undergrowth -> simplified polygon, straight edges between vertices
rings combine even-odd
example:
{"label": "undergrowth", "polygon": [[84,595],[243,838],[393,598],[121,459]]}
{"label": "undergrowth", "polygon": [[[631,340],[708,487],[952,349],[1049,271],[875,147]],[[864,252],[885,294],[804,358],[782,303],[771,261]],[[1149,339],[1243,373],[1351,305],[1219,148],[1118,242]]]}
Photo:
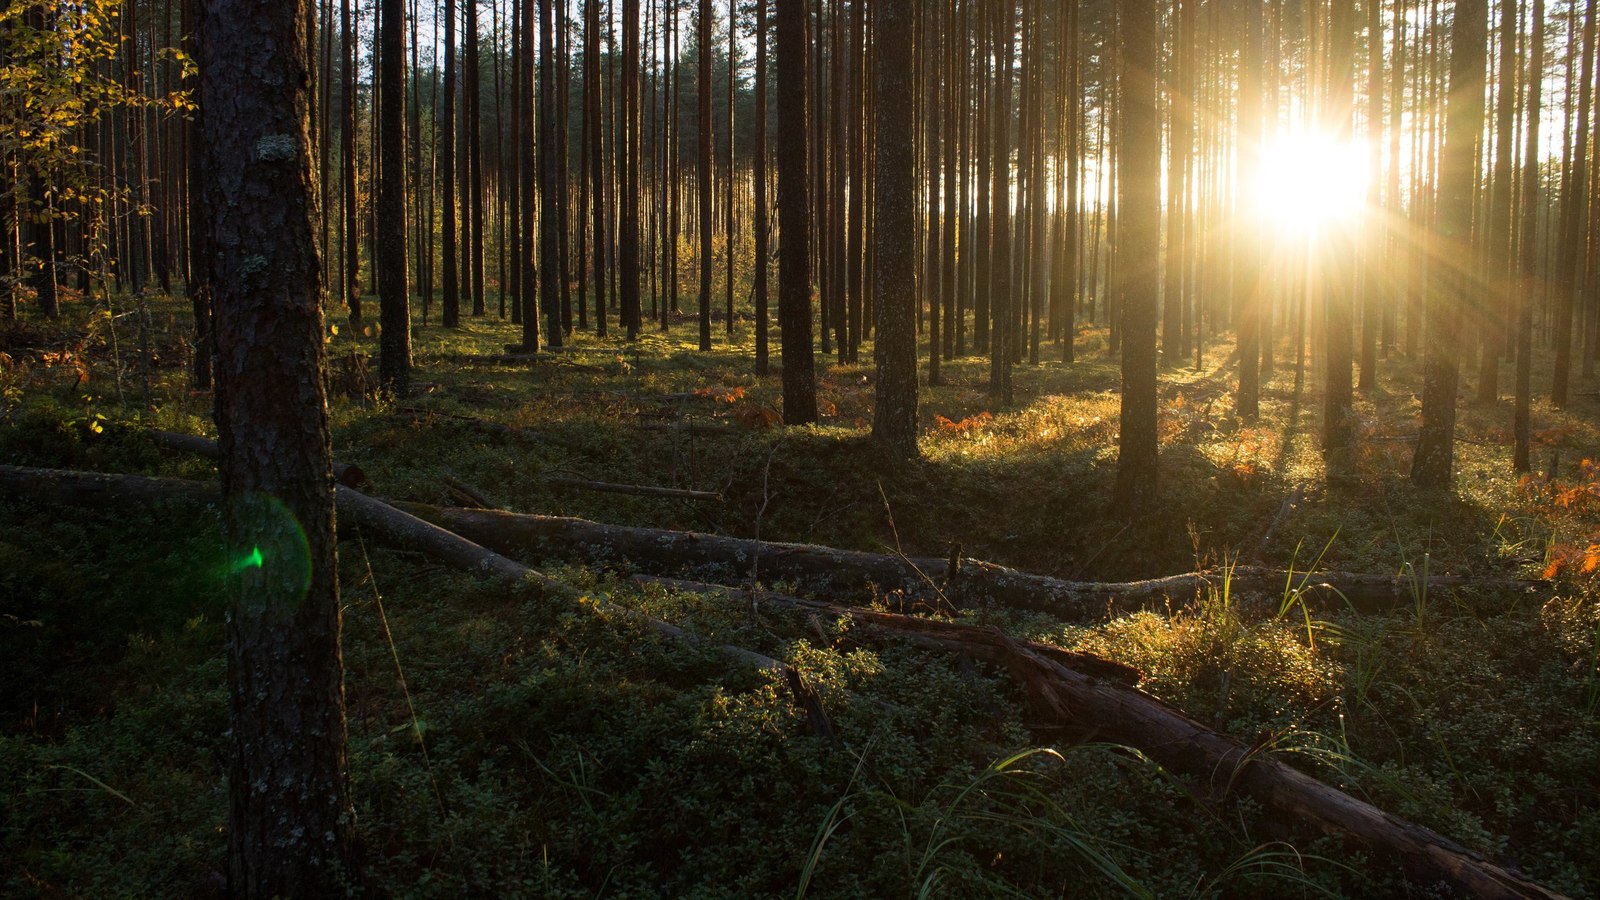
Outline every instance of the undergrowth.
{"label": "undergrowth", "polygon": [[[923,392],[923,463],[891,466],[867,443],[871,365],[822,367],[820,425],[774,430],[778,383],[748,375],[747,322],[736,345],[701,356],[670,335],[627,345],[584,338],[530,366],[473,362],[508,339],[504,325],[474,321],[459,332],[418,331],[419,396],[402,404],[375,399],[360,380],[371,338],[330,332],[336,457],[363,466],[382,495],[448,503],[447,474],[516,510],[943,556],[951,550],[1061,577],[1118,579],[1251,562],[1290,564],[1390,573],[1552,574],[1562,581],[1534,597],[1420,591],[1394,611],[1368,615],[1295,595],[1247,603],[1222,584],[1164,608],[1082,623],[1035,612],[966,610],[963,619],[1125,662],[1143,673],[1142,687],[1199,720],[1580,898],[1600,890],[1600,618],[1586,560],[1600,525],[1589,506],[1594,426],[1540,406],[1541,467],[1561,451],[1557,472],[1518,482],[1494,442],[1501,408],[1464,407],[1459,490],[1446,496],[1411,490],[1389,440],[1416,415],[1410,395],[1383,392],[1360,400],[1365,447],[1352,477],[1329,483],[1281,371],[1266,393],[1263,422],[1246,428],[1227,414],[1228,369],[1170,371],[1162,380],[1163,515],[1131,520],[1108,507],[1117,418],[1116,369],[1098,352],[1081,365],[1019,368],[1015,409],[991,406],[976,358],[946,366],[947,386]],[[819,690],[838,737],[814,735],[781,683],[579,604],[550,603],[448,573],[425,561],[346,541],[341,548],[350,765],[369,890],[409,897],[1430,896],[1391,868],[1236,797],[1222,799],[1121,746],[1042,742],[1004,674],[958,658],[868,639],[841,625],[627,583],[621,561],[527,560],[581,590],[798,665]],[[210,896],[224,889],[227,709],[217,521],[176,506],[119,516],[0,503],[0,715],[0,891],[37,896]],[[211,463],[159,454],[137,432],[146,427],[205,432],[209,398],[186,389],[180,314],[156,341],[156,404],[146,410],[130,380],[118,392],[94,321],[9,333],[0,362],[0,462],[211,478]],[[722,504],[574,492],[548,482],[559,475],[720,491]],[[1266,543],[1265,527],[1297,485],[1304,498]],[[1413,361],[1389,361],[1395,384],[1410,383]],[[463,415],[518,429],[485,430]]]}

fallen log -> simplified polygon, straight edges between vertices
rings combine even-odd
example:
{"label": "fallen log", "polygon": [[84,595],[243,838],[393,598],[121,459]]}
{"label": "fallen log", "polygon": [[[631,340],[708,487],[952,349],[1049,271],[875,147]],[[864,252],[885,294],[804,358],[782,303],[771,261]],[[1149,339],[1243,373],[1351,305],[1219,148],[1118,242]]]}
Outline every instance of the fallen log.
{"label": "fallen log", "polygon": [[[220,459],[220,449],[215,441],[201,436],[158,430],[150,430],[145,433],[158,447],[172,452],[193,454],[213,459]],[[364,472],[359,466],[334,462],[334,478],[339,484],[357,489],[368,482]]]}
{"label": "fallen log", "polygon": [[[1386,609],[1407,601],[1425,584],[1405,577],[1341,572],[1305,573],[1250,566],[1208,570],[1133,582],[1081,582],[1036,575],[969,558],[961,558],[953,569],[948,559],[867,553],[805,544],[766,542],[707,534],[599,524],[582,519],[436,507],[413,503],[396,503],[398,507],[504,554],[542,558],[576,555],[590,562],[629,562],[645,572],[670,575],[716,566],[743,576],[754,569],[765,579],[800,580],[829,595],[857,591],[870,587],[939,598],[957,606],[987,604],[1041,610],[1067,618],[1081,619],[1186,601],[1209,589],[1220,589],[1225,578],[1234,597],[1280,598],[1288,587],[1299,589],[1308,603],[1342,607],[1346,602],[1358,609]],[[1491,590],[1530,590],[1545,585],[1540,581],[1434,576],[1424,582],[1430,592],[1469,587]]]}
{"label": "fallen log", "polygon": [[[600,598],[589,598],[570,586],[355,490],[338,485],[335,492],[336,509],[341,525],[353,524],[387,546],[421,553],[480,578],[532,583],[543,596],[590,603],[601,612],[634,620],[665,636],[689,643],[704,644],[698,636],[670,623]],[[7,466],[0,466],[0,494],[51,504],[100,508],[180,501],[214,506],[221,499],[217,487],[187,480]],[[719,646],[724,654],[760,669],[772,671],[792,682],[787,664],[741,647]],[[797,700],[810,702],[797,691]]]}
{"label": "fallen log", "polygon": [[[1210,729],[1159,700],[1121,682],[1116,663],[1010,637],[997,630],[854,609],[768,592],[754,592],[701,583],[645,578],[636,580],[694,593],[731,595],[778,607],[847,617],[878,633],[977,657],[1007,671],[1023,692],[1035,721],[1030,726],[1048,740],[1068,733],[1094,732],[1096,739],[1133,747],[1170,770],[1200,780],[1217,800],[1241,790],[1287,820],[1343,837],[1349,845],[1394,859],[1421,886],[1442,883],[1469,896],[1483,898],[1557,898],[1561,895],[1481,856],[1438,833],[1391,814],[1289,766],[1268,749],[1251,746]],[[1087,663],[1103,667],[1097,672],[1085,671]]]}
{"label": "fallen log", "polygon": [[564,477],[550,477],[545,480],[550,485],[590,491],[631,495],[684,499],[703,501],[719,501],[723,499],[721,493],[647,485],[639,485],[593,481]]}

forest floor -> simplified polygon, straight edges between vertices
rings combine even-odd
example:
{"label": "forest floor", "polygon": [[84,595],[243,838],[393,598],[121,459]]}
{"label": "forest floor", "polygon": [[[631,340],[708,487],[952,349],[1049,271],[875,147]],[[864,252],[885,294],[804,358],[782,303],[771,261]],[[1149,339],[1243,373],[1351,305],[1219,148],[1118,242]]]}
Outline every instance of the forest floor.
{"label": "forest floor", "polygon": [[[1583,393],[1563,412],[1535,403],[1536,476],[1521,479],[1510,469],[1510,401],[1478,406],[1464,377],[1455,492],[1416,491],[1405,479],[1418,417],[1419,361],[1385,359],[1379,390],[1358,399],[1361,450],[1351,470],[1330,481],[1317,446],[1318,376],[1295,403],[1292,360],[1273,373],[1256,426],[1232,420],[1230,342],[1209,346],[1205,366],[1162,372],[1160,513],[1132,517],[1110,507],[1118,425],[1118,371],[1099,330],[1079,336],[1079,364],[1020,365],[1011,409],[988,402],[986,360],[946,362],[943,386],[922,391],[923,461],[891,465],[867,441],[873,367],[818,360],[821,425],[775,428],[779,379],[754,377],[747,323],[709,354],[694,352],[691,321],[629,343],[584,335],[531,363],[488,360],[516,340],[512,325],[484,318],[455,331],[418,328],[414,398],[377,400],[374,338],[329,329],[335,459],[363,467],[377,496],[455,505],[447,475],[511,510],[941,558],[950,552],[1073,579],[1141,579],[1239,562],[1378,573],[1555,576],[1540,594],[1418,590],[1396,609],[1371,613],[1239,605],[1220,586],[1149,611],[1077,621],[1015,610],[967,610],[960,617],[1136,666],[1144,689],[1218,730],[1277,752],[1321,778],[1580,898],[1600,896],[1600,612],[1592,577],[1600,555],[1600,398]],[[815,737],[779,682],[581,605],[520,599],[411,555],[348,539],[341,544],[350,761],[369,886],[400,896],[1162,896],[1436,895],[1294,822],[1275,821],[1247,798],[1218,802],[1128,749],[1096,743],[1039,747],[1005,673],[924,649],[852,639],[848,627],[750,611],[747,603],[629,586],[627,561],[524,560],[590,593],[801,666],[816,681],[838,739]],[[227,709],[219,525],[213,513],[171,506],[118,515],[0,501],[0,835],[4,892],[40,896],[200,896],[221,891],[226,843]],[[29,320],[0,334],[0,463],[215,478],[213,463],[161,453],[141,433],[151,427],[211,435],[210,398],[189,389],[183,305],[159,301],[146,334],[119,319],[120,380],[105,319],[75,305],[59,326]],[[550,481],[561,477],[697,489],[722,495],[713,502],[585,492]],[[1304,498],[1262,541],[1287,499]]]}

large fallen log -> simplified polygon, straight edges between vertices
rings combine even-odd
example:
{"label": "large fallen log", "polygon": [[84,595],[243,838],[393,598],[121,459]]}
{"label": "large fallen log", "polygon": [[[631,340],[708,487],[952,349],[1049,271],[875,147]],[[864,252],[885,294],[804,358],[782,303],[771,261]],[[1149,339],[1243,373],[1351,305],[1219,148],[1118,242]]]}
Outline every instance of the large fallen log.
{"label": "large fallen log", "polygon": [[[544,595],[573,601],[584,597],[580,592],[533,569],[345,486],[336,486],[335,501],[341,527],[352,524],[386,546],[420,553],[478,577],[531,583]],[[105,508],[173,501],[215,505],[221,497],[217,487],[187,480],[7,466],[0,466],[0,494],[50,504]],[[699,638],[679,627],[601,598],[589,600],[602,612],[635,620],[666,636],[698,644]],[[720,647],[727,654],[757,667],[783,674],[788,667],[784,663],[743,648]]]}
{"label": "large fallen log", "polygon": [[988,604],[1046,611],[1066,618],[1081,619],[1193,599],[1200,592],[1227,584],[1232,595],[1280,598],[1287,588],[1299,589],[1308,603],[1371,610],[1412,602],[1415,591],[1441,592],[1457,588],[1527,591],[1544,585],[1539,581],[1437,575],[1424,580],[1347,572],[1293,573],[1264,567],[1236,566],[1229,572],[1217,569],[1131,582],[1080,582],[1032,574],[973,559],[959,558],[953,572],[949,559],[865,553],[815,545],[758,541],[698,533],[602,524],[580,519],[400,503],[396,506],[504,554],[536,558],[576,556],[590,562],[630,562],[640,570],[669,576],[717,566],[736,576],[803,581],[824,593],[856,592],[870,584],[884,591],[903,590],[912,595],[940,598],[955,606]]}
{"label": "large fallen log", "polygon": [[[1279,761],[1272,753],[1219,734],[1120,681],[1129,671],[1113,662],[1012,638],[997,630],[869,611],[765,592],[752,596],[761,603],[851,619],[874,631],[973,656],[1005,669],[1023,690],[1038,729],[1047,734],[1088,733],[1137,749],[1167,768],[1205,782],[1217,797],[1242,789],[1275,813],[1345,837],[1353,846],[1394,857],[1421,885],[1443,884],[1479,898],[1557,898],[1557,894],[1440,836],[1331,787]],[[419,551],[454,567],[486,577],[527,581],[552,594],[572,596],[578,592],[510,559],[353,490],[336,489],[339,516],[388,545]],[[0,466],[0,493],[40,501],[98,506],[176,500],[215,503],[216,489],[182,480]],[[736,659],[780,672],[815,722],[827,725],[816,697],[791,666],[740,648],[722,648]],[[699,639],[668,623],[601,600],[599,608],[640,620],[662,633],[690,641]],[[683,591],[745,593],[701,583],[658,581]]]}
{"label": "large fallen log", "polygon": [[1284,763],[1271,752],[1213,731],[1165,703],[1121,682],[1129,670],[1114,662],[1008,637],[999,630],[851,608],[769,592],[751,592],[710,584],[641,577],[635,580],[688,592],[730,595],[759,604],[850,619],[870,632],[974,656],[1007,671],[1025,695],[1034,719],[1030,726],[1047,739],[1092,732],[1096,739],[1133,747],[1169,770],[1202,781],[1209,796],[1220,799],[1241,790],[1286,820],[1343,837],[1349,846],[1397,861],[1417,884],[1429,886],[1441,883],[1470,897],[1490,898],[1557,898],[1561,895],[1446,838],[1330,786]]}
{"label": "large fallen log", "polygon": [[1236,566],[1128,582],[1084,582],[1028,573],[979,560],[956,556],[956,566],[944,558],[865,553],[809,544],[766,542],[699,533],[601,524],[582,519],[439,507],[402,501],[393,505],[503,554],[536,558],[577,557],[589,562],[628,562],[642,571],[671,576],[717,566],[739,576],[803,581],[826,593],[858,591],[869,586],[960,606],[984,604],[1040,610],[1070,619],[1086,619],[1189,601],[1209,590],[1227,588],[1234,597],[1280,600],[1290,591],[1311,606],[1379,611],[1414,602],[1418,594],[1434,595],[1463,588],[1489,592],[1527,592],[1549,587],[1543,580],[1437,574],[1428,578],[1345,572],[1294,572],[1258,566]]}

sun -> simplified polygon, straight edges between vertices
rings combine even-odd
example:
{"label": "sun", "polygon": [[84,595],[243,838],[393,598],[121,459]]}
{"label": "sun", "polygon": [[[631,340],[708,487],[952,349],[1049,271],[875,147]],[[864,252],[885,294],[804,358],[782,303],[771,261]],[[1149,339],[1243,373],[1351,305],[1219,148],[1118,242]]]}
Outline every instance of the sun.
{"label": "sun", "polygon": [[1313,132],[1284,135],[1264,149],[1259,170],[1254,175],[1257,210],[1265,225],[1281,235],[1313,236],[1334,227],[1352,225],[1365,210],[1369,179],[1367,148],[1360,144]]}

